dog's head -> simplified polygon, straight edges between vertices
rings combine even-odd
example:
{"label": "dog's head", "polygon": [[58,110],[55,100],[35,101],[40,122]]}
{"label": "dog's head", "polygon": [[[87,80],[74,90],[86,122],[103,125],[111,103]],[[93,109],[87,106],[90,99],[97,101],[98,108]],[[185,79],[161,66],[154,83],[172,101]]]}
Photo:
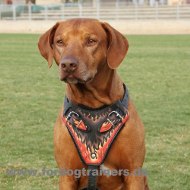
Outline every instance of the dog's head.
{"label": "dog's head", "polygon": [[41,54],[48,62],[49,67],[51,67],[53,60],[53,58],[59,67],[60,73],[60,79],[66,82],[71,83],[86,83],[93,80],[96,74],[103,66],[107,65],[109,69],[113,69],[117,68],[124,58],[127,52],[128,48],[128,42],[126,38],[116,30],[106,23],[99,22],[98,20],[90,19],[73,19],[68,21],[59,22],[56,24],[40,37],[38,44],[39,49]]}

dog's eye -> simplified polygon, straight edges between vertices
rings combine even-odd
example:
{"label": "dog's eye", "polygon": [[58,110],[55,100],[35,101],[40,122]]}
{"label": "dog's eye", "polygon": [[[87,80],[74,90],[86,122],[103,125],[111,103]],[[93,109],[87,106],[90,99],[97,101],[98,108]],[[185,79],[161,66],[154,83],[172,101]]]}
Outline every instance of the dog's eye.
{"label": "dog's eye", "polygon": [[86,45],[88,46],[92,46],[96,44],[97,42],[97,40],[93,39],[89,38],[91,39],[88,39]]}
{"label": "dog's eye", "polygon": [[56,44],[57,42],[57,45],[62,46],[64,46],[64,44],[63,40],[57,40]]}

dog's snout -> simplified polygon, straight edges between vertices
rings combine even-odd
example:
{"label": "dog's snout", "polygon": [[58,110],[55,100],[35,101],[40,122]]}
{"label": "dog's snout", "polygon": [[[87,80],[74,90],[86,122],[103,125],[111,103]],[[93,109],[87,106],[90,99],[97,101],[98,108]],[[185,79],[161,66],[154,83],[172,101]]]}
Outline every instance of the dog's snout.
{"label": "dog's snout", "polygon": [[75,58],[69,57],[71,58],[66,58],[62,59],[61,63],[61,67],[64,71],[68,72],[72,72],[76,70],[78,66],[78,62]]}

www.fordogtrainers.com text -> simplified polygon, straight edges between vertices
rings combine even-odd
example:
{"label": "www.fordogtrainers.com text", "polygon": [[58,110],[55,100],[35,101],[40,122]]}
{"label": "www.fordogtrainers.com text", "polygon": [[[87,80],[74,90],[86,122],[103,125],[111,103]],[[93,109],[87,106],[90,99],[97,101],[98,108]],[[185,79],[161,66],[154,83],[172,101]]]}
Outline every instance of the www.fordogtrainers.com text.
{"label": "www.fordogtrainers.com text", "polygon": [[127,169],[118,169],[120,170],[112,169],[94,169],[90,170],[85,168],[79,169],[73,169],[75,170],[69,169],[49,169],[45,168],[41,169],[27,169],[21,168],[23,169],[14,168],[10,168],[6,170],[6,175],[11,176],[76,176],[74,177],[79,178],[82,176],[89,176],[90,174],[94,176],[123,176],[132,176],[130,175],[137,176],[147,176],[147,170],[141,168],[137,169],[132,172],[131,172]]}

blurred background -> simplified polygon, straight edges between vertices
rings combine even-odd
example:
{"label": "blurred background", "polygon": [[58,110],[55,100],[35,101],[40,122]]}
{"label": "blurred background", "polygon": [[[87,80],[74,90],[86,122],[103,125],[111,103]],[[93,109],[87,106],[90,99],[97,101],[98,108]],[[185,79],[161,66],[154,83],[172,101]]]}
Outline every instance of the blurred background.
{"label": "blurred background", "polygon": [[115,20],[130,20],[128,21],[135,20],[190,20],[190,0],[101,0],[38,0],[0,0],[0,19],[3,20],[60,20],[67,19],[75,17],[86,17],[95,18],[103,20],[111,21]]}
{"label": "blurred background", "polygon": [[0,0],[0,33],[24,32],[25,33],[42,33],[50,27],[57,21],[73,18],[96,18],[110,23],[121,32],[127,34],[184,34],[190,33],[190,0],[101,0],[31,0]]}

